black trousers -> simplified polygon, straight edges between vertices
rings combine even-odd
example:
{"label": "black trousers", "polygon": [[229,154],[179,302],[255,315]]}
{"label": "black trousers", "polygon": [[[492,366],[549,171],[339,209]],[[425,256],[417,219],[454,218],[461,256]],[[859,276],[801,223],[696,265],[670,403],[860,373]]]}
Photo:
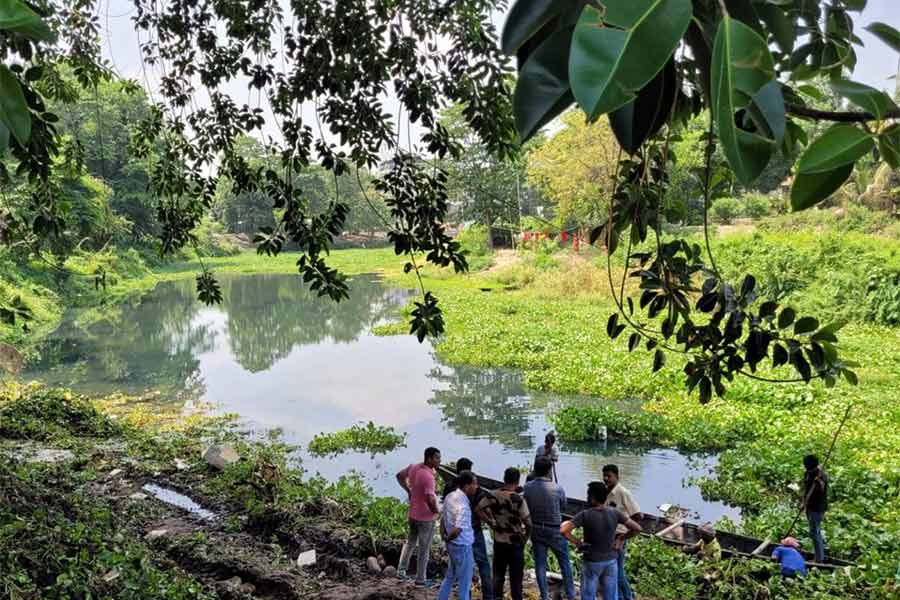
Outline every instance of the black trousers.
{"label": "black trousers", "polygon": [[508,570],[509,574],[511,595],[513,600],[522,600],[523,596],[524,555],[524,544],[495,542],[493,547],[494,555],[493,572],[494,580],[493,587],[494,597],[498,599],[503,598],[504,581]]}

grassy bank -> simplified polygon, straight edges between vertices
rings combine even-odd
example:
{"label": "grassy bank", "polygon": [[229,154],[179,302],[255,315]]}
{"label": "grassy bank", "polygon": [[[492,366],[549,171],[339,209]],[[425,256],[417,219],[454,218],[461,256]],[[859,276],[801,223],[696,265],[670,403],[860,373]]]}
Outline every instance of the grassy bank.
{"label": "grassy bank", "polygon": [[[389,565],[396,564],[406,521],[406,506],[393,498],[376,498],[357,477],[347,476],[331,484],[317,477],[306,477],[299,465],[287,463],[288,448],[275,437],[254,442],[233,431],[228,420],[163,412],[148,398],[115,397],[92,400],[63,391],[32,386],[4,385],[0,391],[0,594],[15,599],[93,597],[178,600],[224,598],[359,600],[363,598],[420,598],[409,583],[366,572],[365,557],[381,554]],[[897,591],[884,582],[870,583],[860,569],[848,576],[814,573],[803,581],[786,582],[777,573],[776,565],[762,561],[728,561],[715,566],[702,565],[656,540],[640,539],[631,544],[629,563],[633,583],[644,600],[775,598],[799,600],[811,597],[891,599]],[[212,520],[187,519],[183,511],[153,499],[146,483],[183,493],[216,515]],[[241,458],[221,471],[209,467],[202,458],[206,446],[229,443]],[[297,554],[316,549],[315,567],[296,567]],[[432,576],[441,574],[443,551],[435,544]]]}
{"label": "grassy bank", "polygon": [[[384,553],[393,558],[400,552],[396,541],[404,532],[406,506],[393,498],[375,498],[358,477],[350,475],[331,483],[317,477],[305,477],[301,468],[287,464],[288,447],[274,439],[253,442],[232,431],[229,419],[189,418],[161,409],[148,398],[116,397],[92,400],[59,390],[3,383],[0,394],[0,597],[17,599],[101,597],[168,600],[226,598],[351,598],[340,591],[344,582],[377,589],[383,580],[365,576],[365,556]],[[185,519],[185,512],[151,498],[146,483],[182,492],[216,514],[213,520]],[[221,471],[209,467],[202,457],[205,449],[212,444],[230,444],[242,458]],[[294,563],[298,553],[315,548],[319,557],[313,569],[299,569]],[[244,595],[222,583],[234,577],[251,591]]]}
{"label": "grassy bank", "polygon": [[[874,597],[891,586],[900,558],[900,405],[892,401],[900,382],[900,330],[893,325],[893,278],[900,269],[897,240],[848,232],[808,230],[787,235],[780,230],[731,235],[714,241],[723,269],[738,277],[750,269],[759,276],[761,289],[802,310],[850,322],[841,332],[841,346],[847,358],[860,362],[860,386],[772,385],[741,379],[730,388],[727,398],[702,406],[684,391],[677,356],[659,372],[651,375],[651,356],[643,352],[628,353],[623,340],[612,342],[605,333],[606,318],[615,309],[608,292],[605,258],[546,250],[499,256],[494,267],[462,276],[427,267],[423,271],[424,282],[445,309],[446,334],[437,345],[438,354],[450,363],[522,369],[527,385],[540,390],[588,394],[602,399],[588,406],[566,407],[553,415],[564,442],[589,437],[600,423],[615,436],[696,449],[723,449],[715,476],[700,482],[706,494],[744,507],[744,530],[758,537],[783,535],[794,515],[795,496],[789,486],[801,476],[800,457],[809,452],[824,454],[849,402],[852,414],[839,440],[830,464],[833,502],[824,527],[831,552],[858,562],[853,581]],[[415,288],[416,278],[402,272],[403,259],[386,250],[342,250],[332,254],[332,264],[350,274],[381,272],[390,283]],[[164,266],[109,285],[104,301],[144,292],[162,281],[194,277],[200,267],[195,262]],[[295,272],[295,257],[287,254],[274,259],[247,254],[205,261],[216,274]],[[637,400],[644,409],[639,415],[622,413],[602,401]],[[651,590],[658,597],[685,598],[668,577]],[[830,588],[820,580],[822,597],[848,597],[845,587]],[[382,328],[382,333],[406,333],[405,324]],[[673,557],[673,570],[693,568]]]}
{"label": "grassy bank", "polygon": [[[811,452],[824,455],[849,403],[852,411],[828,467],[833,478],[832,507],[824,528],[832,553],[861,562],[868,579],[881,583],[893,577],[900,563],[900,406],[891,401],[900,382],[900,328],[881,323],[872,307],[884,301],[880,285],[870,285],[867,272],[896,273],[900,266],[897,240],[857,234],[806,231],[787,238],[779,232],[734,235],[715,241],[724,268],[738,276],[753,268],[764,289],[802,310],[850,322],[841,332],[841,347],[847,358],[859,362],[860,385],[827,389],[819,383],[775,385],[740,378],[729,390],[727,398],[702,406],[685,392],[677,356],[657,374],[651,374],[652,356],[642,352],[628,353],[623,340],[609,341],[605,331],[606,318],[615,308],[606,291],[607,276],[603,259],[530,252],[508,266],[460,277],[427,271],[425,284],[437,294],[446,312],[446,335],[437,346],[438,352],[449,363],[522,369],[529,387],[551,391],[588,394],[608,400],[638,399],[644,407],[640,415],[626,414],[604,403],[570,408],[553,416],[564,441],[591,437],[598,423],[606,425],[614,436],[695,449],[724,450],[715,476],[700,482],[705,494],[745,508],[744,530],[761,538],[785,533],[795,514],[796,494],[788,487],[802,476],[801,456]],[[412,286],[412,279],[389,272],[389,279]],[[385,328],[385,333],[403,332],[403,325]],[[805,538],[802,526],[793,531]]]}

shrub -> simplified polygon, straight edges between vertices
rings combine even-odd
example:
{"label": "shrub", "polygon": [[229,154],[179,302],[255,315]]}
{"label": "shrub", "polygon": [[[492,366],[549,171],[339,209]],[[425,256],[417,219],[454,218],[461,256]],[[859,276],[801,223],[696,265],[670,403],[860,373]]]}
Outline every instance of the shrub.
{"label": "shrub", "polygon": [[456,241],[460,243],[462,251],[469,257],[480,257],[489,254],[490,250],[490,246],[488,238],[488,230],[486,226],[479,224],[472,224],[462,229],[456,237]]}
{"label": "shrub", "polygon": [[120,431],[120,427],[107,416],[99,413],[89,400],[65,390],[45,388],[35,385],[24,386],[13,384],[5,384],[0,390],[0,437],[21,440],[41,440],[78,435],[85,436],[108,437]]}
{"label": "shrub", "polygon": [[748,194],[743,198],[742,203],[741,212],[743,216],[753,219],[759,219],[768,215],[772,212],[773,204],[770,198],[764,195],[758,194]]}
{"label": "shrub", "polygon": [[883,325],[900,325],[900,273],[885,273],[879,270],[871,275],[867,287],[866,320]]}
{"label": "shrub", "polygon": [[712,203],[711,211],[713,220],[719,223],[727,224],[731,223],[734,219],[740,216],[742,207],[739,200],[732,198],[719,198]]}

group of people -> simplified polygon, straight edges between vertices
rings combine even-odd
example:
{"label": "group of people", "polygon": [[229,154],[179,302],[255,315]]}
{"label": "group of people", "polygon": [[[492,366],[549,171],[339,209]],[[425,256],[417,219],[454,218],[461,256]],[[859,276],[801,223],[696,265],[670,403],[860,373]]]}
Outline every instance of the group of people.
{"label": "group of people", "polygon": [[[526,542],[531,541],[537,583],[542,600],[549,598],[548,557],[552,552],[560,567],[566,598],[574,600],[576,594],[569,548],[571,543],[582,556],[581,597],[593,600],[601,587],[604,600],[633,600],[633,595],[625,570],[627,540],[640,532],[640,507],[629,490],[619,483],[619,470],[615,464],[603,467],[603,482],[591,482],[586,492],[591,507],[567,521],[562,520],[566,505],[566,491],[555,481],[554,472],[558,454],[552,432],[537,450],[533,470],[522,487],[522,473],[515,466],[505,469],[502,487],[489,491],[479,487],[471,459],[461,458],[456,462],[456,477],[442,488],[443,506],[438,502],[436,472],[441,463],[441,452],[435,448],[426,449],[423,462],[411,465],[396,474],[399,485],[409,494],[409,534],[398,564],[398,576],[406,578],[413,553],[417,556],[415,581],[419,586],[434,587],[427,575],[432,539],[437,529],[446,544],[449,564],[438,594],[438,600],[448,600],[455,587],[459,600],[469,600],[474,572],[478,570],[483,600],[503,599],[507,580],[513,600],[522,600]],[[483,530],[486,524],[493,534],[493,565],[489,560]],[[576,537],[576,530],[582,530],[581,538]]]}
{"label": "group of people", "polygon": [[[427,587],[437,586],[427,576],[432,542],[436,529],[446,544],[449,564],[438,594],[438,600],[448,600],[455,586],[459,600],[469,600],[474,573],[477,568],[484,600],[502,599],[507,579],[513,600],[522,600],[526,544],[530,539],[541,600],[549,599],[548,557],[551,552],[559,564],[566,598],[574,600],[576,595],[570,551],[570,544],[582,555],[581,600],[594,600],[600,590],[604,600],[634,600],[625,568],[628,540],[641,532],[641,509],[631,492],[620,483],[618,466],[610,464],[602,468],[602,481],[591,482],[586,489],[590,507],[568,520],[562,520],[567,501],[564,489],[555,481],[555,464],[559,457],[552,432],[537,450],[533,470],[522,487],[520,470],[514,467],[505,469],[502,486],[490,491],[480,488],[470,458],[460,458],[456,463],[456,477],[442,488],[442,503],[438,501],[437,470],[443,459],[438,448],[426,448],[423,462],[410,465],[396,474],[397,482],[409,495],[408,538],[400,557],[398,576],[406,578],[413,553],[417,556],[415,584]],[[814,457],[807,457],[807,482],[804,499],[818,562],[825,558],[820,526],[827,496],[827,479]],[[807,569],[796,539],[788,537],[772,554],[786,576],[804,575]],[[685,547],[685,551],[710,561],[718,561],[723,553],[711,525],[703,525],[698,543]],[[487,524],[493,535],[493,565],[489,560],[483,526]]]}

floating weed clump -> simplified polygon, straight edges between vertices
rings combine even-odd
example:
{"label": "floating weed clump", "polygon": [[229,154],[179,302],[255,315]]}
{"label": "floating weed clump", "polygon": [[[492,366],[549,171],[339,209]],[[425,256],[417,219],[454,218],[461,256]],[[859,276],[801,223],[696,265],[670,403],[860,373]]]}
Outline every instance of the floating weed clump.
{"label": "floating weed clump", "polygon": [[387,453],[399,447],[405,447],[405,434],[398,433],[391,427],[377,426],[371,421],[364,425],[357,424],[346,429],[331,433],[324,433],[316,435],[308,445],[309,452],[315,456],[334,456],[348,451],[367,452],[372,454]]}

